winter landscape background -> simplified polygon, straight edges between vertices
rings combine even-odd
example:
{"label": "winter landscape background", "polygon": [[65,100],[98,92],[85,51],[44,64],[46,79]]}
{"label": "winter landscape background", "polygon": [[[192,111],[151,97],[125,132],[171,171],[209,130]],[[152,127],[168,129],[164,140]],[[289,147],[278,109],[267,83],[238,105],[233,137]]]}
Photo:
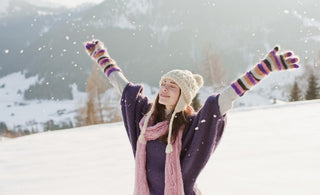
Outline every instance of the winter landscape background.
{"label": "winter landscape background", "polygon": [[[80,0],[61,1],[57,0],[0,0],[0,185],[0,194],[8,195],[33,194],[131,194],[133,189],[134,163],[128,140],[122,122],[83,127],[79,127],[79,110],[87,104],[90,79],[95,66],[85,52],[83,43],[94,38],[102,40],[129,80],[144,85],[144,92],[151,100],[155,98],[158,82],[162,74],[174,68],[187,69],[205,76],[208,71],[205,67],[207,48],[217,57],[226,74],[222,81],[222,87],[227,85],[254,65],[275,45],[279,44],[283,50],[291,49],[300,57],[300,69],[286,72],[274,73],[234,103],[234,107],[228,114],[228,122],[225,133],[219,146],[199,178],[198,185],[204,194],[253,194],[304,194],[319,195],[320,167],[320,130],[318,122],[320,111],[320,100],[304,101],[289,103],[289,97],[294,81],[298,82],[301,93],[306,93],[310,71],[320,80],[320,23],[319,4],[317,0],[296,1],[282,0],[258,1],[187,0],[183,1],[171,0],[94,0],[90,1]],[[100,74],[105,91],[99,96],[104,107],[109,108],[102,112],[105,122],[119,114],[119,97],[104,77]],[[201,104],[211,94],[221,91],[206,79],[205,86],[198,92]],[[26,131],[42,133],[11,139],[3,136],[8,130],[16,132],[18,137]],[[49,130],[66,129],[59,131]]]}
{"label": "winter landscape background", "polygon": [[[267,78],[256,88],[235,103],[235,107],[240,106],[269,105],[276,99],[280,102],[287,102],[294,80],[298,80],[300,89],[305,93],[307,86],[306,68],[311,70],[319,75],[320,52],[319,48],[320,34],[320,24],[319,3],[315,0],[301,1],[273,0],[266,3],[260,0],[254,2],[247,0],[239,2],[204,0],[197,1],[191,0],[181,1],[123,0],[67,1],[0,0],[0,21],[0,123],[5,124],[8,129],[18,131],[42,131],[53,126],[60,128],[77,126],[77,112],[87,101],[86,90],[93,63],[84,50],[83,43],[94,38],[102,40],[109,49],[110,54],[118,63],[129,80],[136,83],[144,83],[146,87],[151,89],[152,95],[157,89],[157,84],[162,74],[174,68],[186,69],[205,75],[208,71],[203,66],[206,59],[206,47],[211,46],[213,52],[219,59],[226,73],[226,77],[221,81],[227,85],[254,65],[275,45],[279,44],[283,50],[290,49],[300,56],[302,67],[298,70],[275,74]],[[119,107],[114,91],[109,90],[103,95],[105,104]],[[205,80],[207,88],[200,91],[201,102],[208,94],[218,92],[211,88],[213,84]],[[101,83],[110,88],[109,82],[105,78]]]}

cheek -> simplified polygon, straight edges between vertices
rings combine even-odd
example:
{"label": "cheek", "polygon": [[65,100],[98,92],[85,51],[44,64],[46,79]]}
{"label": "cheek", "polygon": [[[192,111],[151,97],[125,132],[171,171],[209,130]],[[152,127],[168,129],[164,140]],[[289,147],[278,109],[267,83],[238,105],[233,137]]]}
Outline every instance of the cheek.
{"label": "cheek", "polygon": [[174,97],[175,101],[178,101],[180,95],[179,91],[177,91],[174,93]]}

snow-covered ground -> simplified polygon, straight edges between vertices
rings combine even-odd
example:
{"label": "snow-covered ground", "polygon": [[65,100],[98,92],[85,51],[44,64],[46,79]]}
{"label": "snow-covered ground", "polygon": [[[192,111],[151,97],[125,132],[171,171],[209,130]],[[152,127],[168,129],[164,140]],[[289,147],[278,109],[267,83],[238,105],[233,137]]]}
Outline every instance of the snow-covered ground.
{"label": "snow-covered ground", "polygon": [[23,95],[24,91],[28,89],[32,85],[39,81],[37,76],[26,78],[24,74],[20,72],[16,72],[1,78],[0,79],[0,121],[5,122],[10,130],[17,129],[17,126],[19,126],[23,129],[27,128],[28,129],[34,128],[42,131],[44,127],[43,126],[44,123],[50,120],[53,120],[58,123],[62,121],[70,121],[74,122],[75,114],[75,110],[86,101],[86,94],[77,90],[76,84],[72,84],[72,92],[74,99],[72,100],[65,100],[61,101],[57,100],[24,100]]}
{"label": "snow-covered ground", "polygon": [[[320,194],[320,129],[318,120],[320,115],[320,100],[246,108],[239,108],[231,110],[228,114],[228,122],[225,133],[220,144],[198,179],[198,186],[205,195],[215,194],[226,195],[268,195],[299,194],[316,195]],[[35,134],[28,136],[0,141],[0,195],[7,195],[66,195],[75,194],[79,195],[96,194],[133,194],[134,161],[129,142],[122,123],[114,123]]]}

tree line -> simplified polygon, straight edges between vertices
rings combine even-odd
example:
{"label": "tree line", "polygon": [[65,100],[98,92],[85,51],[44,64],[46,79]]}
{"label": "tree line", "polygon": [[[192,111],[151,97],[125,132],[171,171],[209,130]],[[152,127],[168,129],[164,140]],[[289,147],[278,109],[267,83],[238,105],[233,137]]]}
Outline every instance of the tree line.
{"label": "tree line", "polygon": [[[298,78],[296,78],[292,87],[290,93],[289,101],[293,102],[296,101],[319,99],[320,99],[320,87],[319,83],[320,73],[320,68],[318,64],[320,60],[314,60],[314,65],[306,64],[304,74]],[[307,82],[307,86],[305,86],[306,81]],[[302,90],[302,89],[306,89],[307,90]]]}

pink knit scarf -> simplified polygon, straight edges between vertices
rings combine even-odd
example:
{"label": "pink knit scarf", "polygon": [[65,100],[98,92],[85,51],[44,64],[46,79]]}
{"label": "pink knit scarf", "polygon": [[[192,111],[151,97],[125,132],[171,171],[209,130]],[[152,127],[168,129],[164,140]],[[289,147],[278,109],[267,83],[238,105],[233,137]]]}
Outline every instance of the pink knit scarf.
{"label": "pink knit scarf", "polygon": [[[181,142],[184,125],[180,129],[175,141],[173,144],[173,151],[166,154],[165,171],[165,195],[184,195],[184,190],[181,169],[180,162]],[[137,149],[135,158],[135,182],[134,195],[150,195],[147,179],[146,172],[146,143],[141,143],[139,140],[137,143]],[[164,135],[168,130],[169,121],[164,121],[156,124],[157,125],[147,127],[144,135],[146,141],[154,140]],[[140,129],[142,129],[146,116],[144,116],[139,123]],[[152,119],[150,119],[151,125],[152,123]]]}

